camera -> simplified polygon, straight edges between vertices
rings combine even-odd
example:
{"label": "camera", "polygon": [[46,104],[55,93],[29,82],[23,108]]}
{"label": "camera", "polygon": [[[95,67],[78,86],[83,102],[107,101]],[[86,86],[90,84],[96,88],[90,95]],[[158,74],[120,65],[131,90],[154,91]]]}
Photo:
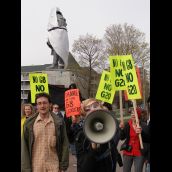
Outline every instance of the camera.
{"label": "camera", "polygon": [[123,164],[122,158],[120,153],[118,151],[117,156],[117,161],[120,168],[121,166],[122,168]]}
{"label": "camera", "polygon": [[123,150],[125,150],[129,152],[132,150],[132,146],[125,143],[121,145],[120,151]]}

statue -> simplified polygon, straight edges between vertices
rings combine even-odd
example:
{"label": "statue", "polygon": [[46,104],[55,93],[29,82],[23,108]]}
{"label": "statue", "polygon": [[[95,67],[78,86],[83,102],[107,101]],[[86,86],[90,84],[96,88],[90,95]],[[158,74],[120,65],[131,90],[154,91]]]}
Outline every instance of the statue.
{"label": "statue", "polygon": [[47,67],[47,69],[64,69],[66,68],[68,64],[69,46],[68,36],[66,27],[67,25],[66,20],[63,16],[59,8],[56,7],[52,9],[50,14],[48,26],[48,37],[47,44],[51,50],[51,55],[53,55],[53,63],[52,65]]}

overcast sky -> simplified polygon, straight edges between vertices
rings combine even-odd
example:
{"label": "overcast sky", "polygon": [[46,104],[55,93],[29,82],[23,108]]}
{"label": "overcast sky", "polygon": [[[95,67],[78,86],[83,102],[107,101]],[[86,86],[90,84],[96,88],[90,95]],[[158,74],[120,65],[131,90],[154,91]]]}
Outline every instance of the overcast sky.
{"label": "overcast sky", "polygon": [[22,0],[21,3],[21,66],[31,65],[35,65],[52,64],[52,57],[50,49],[46,44],[47,36],[47,28],[50,12],[53,7],[58,7],[61,11],[67,22],[68,35],[69,39],[69,51],[72,51],[72,45],[74,40],[78,39],[80,35],[92,34],[94,36],[101,39],[105,33],[105,29],[109,26],[113,24],[124,24],[125,22],[132,26],[132,23],[135,27],[146,34],[146,41],[150,43],[150,0]]}

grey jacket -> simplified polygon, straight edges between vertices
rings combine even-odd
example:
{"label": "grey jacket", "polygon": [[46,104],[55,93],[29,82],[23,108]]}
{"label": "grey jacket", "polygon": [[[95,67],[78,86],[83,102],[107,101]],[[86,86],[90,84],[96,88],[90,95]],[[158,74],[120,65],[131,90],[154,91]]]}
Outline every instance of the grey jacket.
{"label": "grey jacket", "polygon": [[[21,143],[21,172],[32,172],[32,149],[34,141],[33,126],[34,123],[38,115],[38,112],[31,117],[27,119],[24,125],[22,138]],[[53,113],[50,114],[52,115],[54,122],[55,126],[55,130],[57,141],[56,147],[57,153],[59,160],[59,166],[60,170],[65,170],[68,168],[69,162],[69,145],[67,137],[65,124],[63,119]]]}

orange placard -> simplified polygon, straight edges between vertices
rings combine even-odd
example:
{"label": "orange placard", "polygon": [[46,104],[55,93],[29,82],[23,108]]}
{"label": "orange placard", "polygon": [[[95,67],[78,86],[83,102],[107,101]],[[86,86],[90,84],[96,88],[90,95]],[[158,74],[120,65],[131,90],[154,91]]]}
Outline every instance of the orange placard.
{"label": "orange placard", "polygon": [[142,98],[142,88],[141,83],[140,70],[138,66],[136,66],[136,72],[138,80],[139,87],[141,96]]}
{"label": "orange placard", "polygon": [[125,89],[124,91],[124,95],[125,101],[128,101],[127,91]]}
{"label": "orange placard", "polygon": [[66,117],[69,117],[75,115],[80,115],[81,109],[81,104],[79,94],[79,89],[71,89],[66,91],[65,92],[65,105]]}

